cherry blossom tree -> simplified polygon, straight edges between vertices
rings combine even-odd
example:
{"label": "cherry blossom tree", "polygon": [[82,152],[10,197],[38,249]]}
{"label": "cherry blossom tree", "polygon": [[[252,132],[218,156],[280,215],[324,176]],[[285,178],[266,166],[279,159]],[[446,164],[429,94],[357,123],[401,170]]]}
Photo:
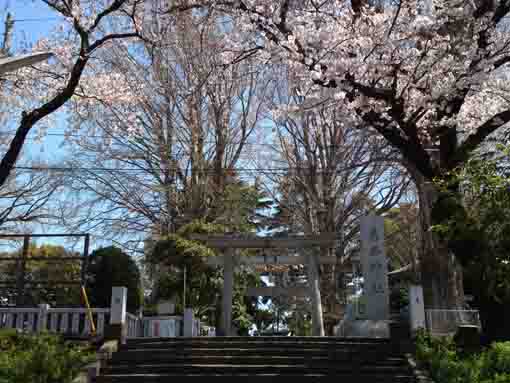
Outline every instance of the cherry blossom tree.
{"label": "cherry blossom tree", "polygon": [[[57,59],[26,69],[22,69],[5,77],[3,85],[3,100],[7,111],[21,115],[17,124],[16,132],[0,162],[0,186],[4,185],[18,158],[28,134],[32,131],[38,122],[48,117],[61,108],[72,98],[80,83],[87,74],[87,66],[99,51],[113,41],[123,39],[131,39],[140,37],[139,23],[143,4],[143,0],[40,0],[65,20],[64,24],[60,26],[50,38],[38,41],[33,51],[50,50],[55,53]],[[98,82],[98,78],[88,77],[87,82]],[[114,79],[100,83],[107,87]]]}
{"label": "cherry blossom tree", "polygon": [[425,0],[390,3],[355,0],[296,1],[288,0],[269,1],[255,0],[221,1],[189,2],[187,8],[210,7],[223,10],[232,19],[232,61],[238,61],[244,57],[257,55],[261,60],[283,63],[293,70],[297,88],[303,89],[327,87],[334,90],[338,105],[351,111],[352,118],[374,129],[401,153],[408,169],[414,177],[420,197],[421,241],[420,257],[421,279],[424,285],[427,305],[431,307],[453,307],[461,305],[460,271],[446,244],[438,240],[429,229],[434,220],[430,213],[438,194],[430,184],[431,180],[462,164],[491,134],[504,127],[510,120],[507,65],[510,60],[510,36],[505,18],[510,10],[510,4],[505,1],[429,1]]}
{"label": "cherry blossom tree", "polygon": [[[174,232],[181,224],[197,219],[214,220],[224,213],[224,200],[228,197],[230,178],[246,162],[257,142],[261,124],[267,112],[265,95],[273,88],[272,78],[268,71],[247,61],[225,67],[220,55],[225,49],[217,17],[213,14],[201,15],[184,15],[172,26],[160,16],[143,28],[148,37],[135,51],[121,43],[112,44],[91,66],[91,71],[97,71],[99,78],[106,72],[117,79],[112,88],[98,87],[94,84],[84,84],[77,91],[73,102],[69,143],[73,145],[73,157],[68,164],[77,170],[69,174],[68,183],[74,194],[82,196],[82,213],[74,223],[82,229],[94,227],[108,237],[117,238],[128,235],[130,239],[139,238],[139,233],[150,234],[152,229],[165,234]],[[79,134],[83,131],[91,132],[87,138]]]}

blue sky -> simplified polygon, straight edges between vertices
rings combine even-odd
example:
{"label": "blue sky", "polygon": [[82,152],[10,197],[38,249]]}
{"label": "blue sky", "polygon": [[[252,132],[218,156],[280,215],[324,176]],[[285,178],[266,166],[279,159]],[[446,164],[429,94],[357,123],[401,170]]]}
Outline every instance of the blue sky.
{"label": "blue sky", "polygon": [[[47,35],[59,20],[58,15],[47,7],[41,0],[0,0],[0,15],[4,21],[6,12],[10,11],[15,20],[15,28],[13,45],[16,50],[22,50],[26,48],[26,43],[32,43]],[[2,34],[3,32],[3,23],[2,25]]]}

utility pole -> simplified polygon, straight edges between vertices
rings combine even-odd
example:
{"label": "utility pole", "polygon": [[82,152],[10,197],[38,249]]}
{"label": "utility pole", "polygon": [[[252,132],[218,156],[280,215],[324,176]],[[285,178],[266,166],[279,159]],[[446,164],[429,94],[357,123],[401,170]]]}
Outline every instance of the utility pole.
{"label": "utility pole", "polygon": [[16,306],[21,307],[25,304],[25,293],[26,265],[26,261],[28,256],[30,241],[30,237],[27,235],[23,237],[23,247],[21,257],[18,261],[17,289]]}
{"label": "utility pole", "polygon": [[1,49],[1,55],[4,56],[8,56],[10,52],[12,38],[12,34],[14,27],[14,21],[10,12],[8,12],[6,16],[5,22],[4,25],[4,34]]}

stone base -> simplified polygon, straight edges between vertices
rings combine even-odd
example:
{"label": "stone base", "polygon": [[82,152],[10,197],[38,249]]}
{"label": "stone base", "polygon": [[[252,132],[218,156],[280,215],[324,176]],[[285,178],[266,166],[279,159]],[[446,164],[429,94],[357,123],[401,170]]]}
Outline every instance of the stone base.
{"label": "stone base", "polygon": [[342,319],[338,325],[336,334],[337,336],[352,337],[384,338],[390,338],[390,330],[387,321],[363,320],[350,320]]}

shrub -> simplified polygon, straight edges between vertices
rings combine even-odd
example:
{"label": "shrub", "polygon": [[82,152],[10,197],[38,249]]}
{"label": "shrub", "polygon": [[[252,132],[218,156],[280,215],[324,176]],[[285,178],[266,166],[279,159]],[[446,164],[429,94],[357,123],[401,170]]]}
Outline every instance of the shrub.
{"label": "shrub", "polygon": [[9,349],[13,347],[14,340],[17,335],[17,330],[13,329],[0,329],[0,351],[2,352]]}
{"label": "shrub", "polygon": [[96,249],[90,256],[90,264],[87,273],[87,277],[89,280],[87,292],[92,307],[110,307],[112,291],[112,286],[123,286],[127,288],[127,311],[133,314],[137,312],[143,301],[143,292],[141,285],[140,270],[135,260],[129,255],[125,253],[120,249],[112,246],[103,248]]}
{"label": "shrub", "polygon": [[480,358],[483,362],[481,368],[480,374],[482,379],[486,379],[505,376],[508,378],[507,382],[510,382],[510,342],[501,342],[499,343],[493,343],[487,351],[480,356]]}
{"label": "shrub", "polygon": [[0,377],[0,383],[70,383],[84,364],[92,360],[93,354],[83,348],[69,345],[65,343],[57,336],[46,334],[31,335],[11,333],[7,333],[0,336]]}
{"label": "shrub", "polygon": [[431,378],[437,383],[506,383],[510,382],[510,342],[500,343],[493,343],[489,349],[483,350],[478,354],[462,354],[458,352],[452,337],[439,338],[435,338],[422,331],[417,337],[416,358],[420,364],[424,365],[429,371]]}

